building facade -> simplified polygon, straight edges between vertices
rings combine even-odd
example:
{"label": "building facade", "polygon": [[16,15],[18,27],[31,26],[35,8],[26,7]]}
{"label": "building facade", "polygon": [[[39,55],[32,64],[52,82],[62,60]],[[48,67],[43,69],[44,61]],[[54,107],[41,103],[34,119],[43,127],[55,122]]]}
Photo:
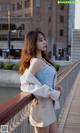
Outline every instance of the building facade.
{"label": "building facade", "polygon": [[75,25],[75,4],[70,4],[69,7],[69,17],[68,21],[69,19],[68,24],[68,53],[70,56],[71,52],[71,45],[72,37],[72,33],[74,29]]}
{"label": "building facade", "polygon": [[80,29],[74,29],[72,32],[72,37],[71,50],[71,60],[72,62],[76,62],[76,61],[80,60]]}
{"label": "building facade", "polygon": [[[14,44],[12,44],[15,48],[18,47],[21,49],[23,46],[23,42],[24,36],[28,31],[36,29],[39,29],[44,32],[47,38],[48,42],[48,49],[49,57],[51,57],[54,55],[57,59],[58,57],[58,56],[62,58],[66,58],[67,49],[68,45],[68,29],[69,9],[69,5],[63,5],[58,4],[56,0],[10,0],[1,0],[0,2],[0,6],[1,5],[7,6],[6,7],[3,14],[3,9],[2,11],[1,9],[2,13],[0,20],[0,32],[0,39],[1,41],[6,40],[7,42],[9,26],[10,26],[11,33],[11,37],[12,41],[10,42]],[[4,45],[5,48],[6,46],[5,42],[4,44],[0,43],[0,48],[1,47]],[[16,42],[16,37],[18,37],[18,38]],[[20,41],[20,43],[17,43],[17,41]],[[15,39],[16,43],[13,42]],[[6,29],[4,28],[2,27],[6,27]],[[2,31],[4,34],[2,35]],[[14,32],[15,30],[16,32],[16,33]],[[4,24],[5,22],[5,26]],[[2,44],[2,46],[1,45]]]}

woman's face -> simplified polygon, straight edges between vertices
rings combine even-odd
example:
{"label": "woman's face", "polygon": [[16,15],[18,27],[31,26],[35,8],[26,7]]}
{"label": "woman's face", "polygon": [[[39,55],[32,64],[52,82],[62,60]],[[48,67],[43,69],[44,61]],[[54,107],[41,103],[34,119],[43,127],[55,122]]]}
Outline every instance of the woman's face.
{"label": "woman's face", "polygon": [[40,51],[46,51],[47,47],[47,45],[46,38],[40,33],[38,34],[37,45],[37,50]]}

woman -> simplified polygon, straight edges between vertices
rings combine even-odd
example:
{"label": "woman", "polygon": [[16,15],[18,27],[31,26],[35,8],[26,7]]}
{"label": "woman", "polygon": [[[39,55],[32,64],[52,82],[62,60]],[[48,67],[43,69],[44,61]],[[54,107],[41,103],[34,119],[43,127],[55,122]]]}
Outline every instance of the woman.
{"label": "woman", "polygon": [[[34,126],[35,132],[36,133],[57,133],[56,123],[56,119],[55,108],[58,108],[59,103],[58,100],[61,92],[61,88],[59,85],[55,91],[56,85],[56,71],[54,67],[50,61],[48,60],[46,52],[47,50],[47,44],[45,36],[41,31],[30,31],[25,38],[25,44],[24,48],[22,52],[21,59],[20,74],[21,74],[20,78],[21,82],[21,89],[23,92],[27,92],[33,94],[35,97],[30,106],[30,112],[29,119],[32,126]],[[53,104],[53,101],[55,101],[55,104]]]}

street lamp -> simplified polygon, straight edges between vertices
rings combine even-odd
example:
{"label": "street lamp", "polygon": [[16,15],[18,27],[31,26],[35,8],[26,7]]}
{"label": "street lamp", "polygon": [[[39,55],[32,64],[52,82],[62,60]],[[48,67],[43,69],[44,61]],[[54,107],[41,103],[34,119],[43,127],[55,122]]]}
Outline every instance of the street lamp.
{"label": "street lamp", "polygon": [[10,10],[8,10],[8,43],[9,55],[9,59],[10,57],[10,45],[11,41],[10,38],[11,40],[11,36],[10,23]]}

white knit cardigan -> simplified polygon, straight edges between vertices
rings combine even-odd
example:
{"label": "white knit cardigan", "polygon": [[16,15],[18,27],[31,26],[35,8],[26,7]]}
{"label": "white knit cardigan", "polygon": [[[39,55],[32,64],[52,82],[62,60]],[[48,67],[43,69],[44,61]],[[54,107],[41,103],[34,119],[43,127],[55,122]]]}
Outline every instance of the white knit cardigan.
{"label": "white knit cardigan", "polygon": [[[56,121],[55,109],[59,109],[59,101],[60,91],[53,89],[46,85],[47,84],[42,85],[38,79],[28,70],[25,70],[24,74],[21,76],[20,77],[21,85],[21,89],[23,92],[27,92],[33,94],[35,96],[35,100],[32,101],[32,104],[30,106],[30,121],[33,126],[40,127],[48,126],[50,124]],[[53,106],[53,99],[55,102],[55,106]],[[34,101],[35,101],[36,104],[34,104]],[[37,103],[36,102],[37,100]]]}

